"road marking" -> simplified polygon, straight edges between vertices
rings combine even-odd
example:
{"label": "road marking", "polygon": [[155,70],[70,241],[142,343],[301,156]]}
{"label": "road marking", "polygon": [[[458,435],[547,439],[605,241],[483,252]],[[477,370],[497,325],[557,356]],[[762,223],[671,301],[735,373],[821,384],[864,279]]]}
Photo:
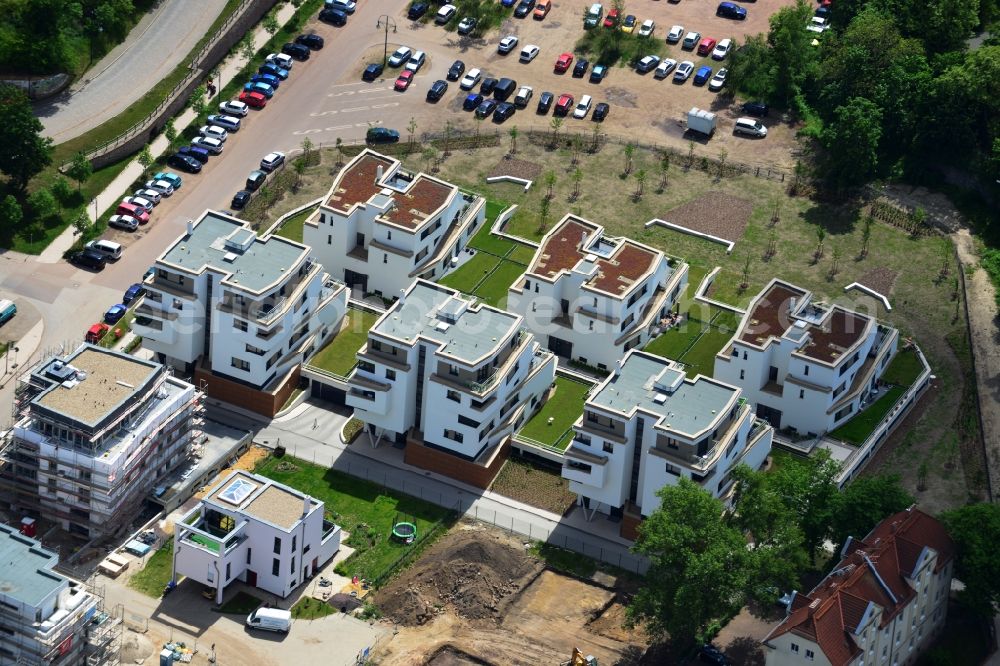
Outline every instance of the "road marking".
{"label": "road marking", "polygon": [[329,110],[331,111],[314,112],[309,115],[312,117],[320,117],[328,115],[333,115],[338,113],[340,111],[334,110]]}
{"label": "road marking", "polygon": [[398,102],[392,102],[394,103],[376,104],[371,105],[371,109],[379,109],[399,106],[401,104]]}
{"label": "road marking", "polygon": [[363,106],[361,107],[357,107],[342,109],[341,108],[340,113],[350,113],[355,112],[366,111],[372,108],[368,106]]}
{"label": "road marking", "polygon": [[389,87],[383,87],[381,88],[372,88],[358,91],[358,94],[366,94],[375,92],[386,91],[390,89]]}
{"label": "road marking", "polygon": [[381,120],[371,121],[372,122],[350,124],[323,128],[316,128],[292,131],[293,135],[301,135],[341,131],[351,129],[355,127],[367,128],[371,126],[383,124]]}

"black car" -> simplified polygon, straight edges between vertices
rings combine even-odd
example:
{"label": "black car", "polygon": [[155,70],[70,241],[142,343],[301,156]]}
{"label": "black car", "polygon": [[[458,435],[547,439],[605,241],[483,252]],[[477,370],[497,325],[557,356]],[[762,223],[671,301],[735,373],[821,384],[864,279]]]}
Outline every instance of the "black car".
{"label": "black car", "polygon": [[239,210],[245,207],[250,200],[251,196],[251,192],[248,190],[239,190],[234,196],[231,203],[231,207],[235,210]]}
{"label": "black car", "polygon": [[456,60],[448,70],[446,78],[450,81],[457,81],[461,78],[465,71],[465,66],[464,62],[460,60]]}
{"label": "black car", "polygon": [[518,18],[523,18],[527,16],[535,6],[535,0],[521,0],[515,9],[514,16]]}
{"label": "black car", "polygon": [[483,101],[484,97],[478,93],[469,93],[463,102],[463,110],[468,111],[472,111],[477,109]]}
{"label": "black car", "polygon": [[497,102],[492,99],[486,99],[475,109],[475,115],[480,118],[485,118],[491,115],[497,106]]}
{"label": "black car", "polygon": [[435,102],[441,99],[447,90],[448,88],[448,83],[443,80],[436,80],[428,90],[426,97],[427,101]]}
{"label": "black car", "polygon": [[498,83],[498,79],[488,77],[483,79],[481,86],[480,91],[484,96],[492,94]]}
{"label": "black car", "polygon": [[554,96],[551,92],[542,92],[539,98],[537,106],[537,113],[543,115],[548,113],[554,100]]}
{"label": "black car", "polygon": [[305,46],[311,50],[319,50],[323,48],[324,44],[324,39],[320,36],[314,33],[307,34],[303,34],[296,37],[295,43]]}
{"label": "black car", "polygon": [[199,173],[202,168],[202,164],[197,160],[190,156],[177,153],[168,158],[167,165],[189,173]]}
{"label": "black car", "polygon": [[698,654],[699,660],[720,666],[730,666],[731,662],[727,656],[712,644],[705,644],[699,649]]}
{"label": "black car", "polygon": [[768,116],[769,109],[768,105],[759,101],[747,101],[742,106],[743,113],[753,116],[764,117]]}
{"label": "black car", "polygon": [[588,60],[580,58],[576,63],[573,69],[572,75],[573,77],[582,78],[586,74],[589,64]]}
{"label": "black car", "polygon": [[384,68],[382,64],[378,63],[370,63],[365,69],[362,76],[364,81],[375,81],[383,72]]}
{"label": "black car", "polygon": [[410,6],[407,15],[410,20],[418,20],[425,15],[430,5],[426,2],[417,2]]}
{"label": "black car", "polygon": [[607,103],[602,102],[597,104],[594,109],[592,116],[593,121],[597,122],[601,122],[606,118],[610,108]]}
{"label": "black car", "polygon": [[322,10],[319,15],[319,20],[338,27],[345,26],[347,22],[347,15],[343,11],[329,7]]}
{"label": "black car", "polygon": [[493,118],[494,122],[501,123],[513,116],[515,112],[515,107],[512,103],[502,102],[496,108],[493,113]]}
{"label": "black car", "polygon": [[366,135],[366,142],[374,144],[383,143],[397,143],[399,140],[399,132],[395,130],[382,127],[372,127],[367,130]]}
{"label": "black car", "polygon": [[204,164],[208,162],[210,155],[208,151],[203,148],[195,146],[183,146],[178,149],[178,154],[189,156]]}
{"label": "black car", "polygon": [[71,263],[95,270],[103,270],[106,264],[106,260],[105,256],[95,251],[86,249],[74,252],[68,255],[68,259]]}
{"label": "black car", "polygon": [[497,101],[502,102],[514,95],[517,90],[517,83],[515,80],[507,78],[501,78],[494,89],[494,97]]}
{"label": "black car", "polygon": [[300,44],[290,43],[285,43],[282,47],[281,52],[297,60],[304,61],[310,59],[311,52],[309,48]]}

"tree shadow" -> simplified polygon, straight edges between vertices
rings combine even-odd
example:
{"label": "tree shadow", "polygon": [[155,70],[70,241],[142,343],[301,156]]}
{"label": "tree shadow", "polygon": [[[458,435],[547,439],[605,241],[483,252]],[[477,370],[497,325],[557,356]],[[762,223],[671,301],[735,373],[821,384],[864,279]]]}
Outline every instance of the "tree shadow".
{"label": "tree shadow", "polygon": [[724,652],[734,664],[739,664],[743,666],[765,666],[766,659],[763,647],[759,641],[749,636],[742,636],[736,638],[725,647]]}
{"label": "tree shadow", "polygon": [[858,199],[850,199],[839,203],[817,202],[802,214],[802,220],[821,227],[830,235],[844,235],[853,233],[861,217],[862,205]]}

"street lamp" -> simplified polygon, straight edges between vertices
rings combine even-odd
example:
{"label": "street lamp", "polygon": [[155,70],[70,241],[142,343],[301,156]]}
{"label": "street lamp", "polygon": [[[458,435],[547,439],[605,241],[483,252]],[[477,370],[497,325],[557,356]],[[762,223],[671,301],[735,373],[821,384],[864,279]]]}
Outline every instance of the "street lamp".
{"label": "street lamp", "polygon": [[395,21],[389,15],[382,15],[377,22],[376,29],[384,29],[385,33],[384,52],[382,66],[385,67],[387,63],[387,49],[389,29],[391,26],[393,33],[396,33],[397,29]]}

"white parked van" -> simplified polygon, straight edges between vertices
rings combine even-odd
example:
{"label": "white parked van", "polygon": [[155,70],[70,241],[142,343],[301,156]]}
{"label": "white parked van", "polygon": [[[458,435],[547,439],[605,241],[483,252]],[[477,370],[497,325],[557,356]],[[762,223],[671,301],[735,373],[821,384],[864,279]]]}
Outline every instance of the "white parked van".
{"label": "white parked van", "polygon": [[292,618],[289,610],[262,607],[257,609],[246,618],[246,625],[252,629],[258,629],[272,631],[287,634],[290,630],[291,622]]}
{"label": "white parked van", "polygon": [[736,120],[734,128],[734,134],[744,134],[753,137],[762,138],[767,136],[767,127],[762,124],[759,120],[753,118],[741,117]]}
{"label": "white parked van", "polygon": [[123,246],[116,242],[104,239],[97,239],[87,243],[86,248],[104,255],[106,258],[116,260],[120,259],[123,250]]}
{"label": "white parked van", "polygon": [[457,7],[452,4],[446,4],[438,10],[434,21],[439,25],[443,25],[449,22],[452,17],[454,16],[457,11]]}

